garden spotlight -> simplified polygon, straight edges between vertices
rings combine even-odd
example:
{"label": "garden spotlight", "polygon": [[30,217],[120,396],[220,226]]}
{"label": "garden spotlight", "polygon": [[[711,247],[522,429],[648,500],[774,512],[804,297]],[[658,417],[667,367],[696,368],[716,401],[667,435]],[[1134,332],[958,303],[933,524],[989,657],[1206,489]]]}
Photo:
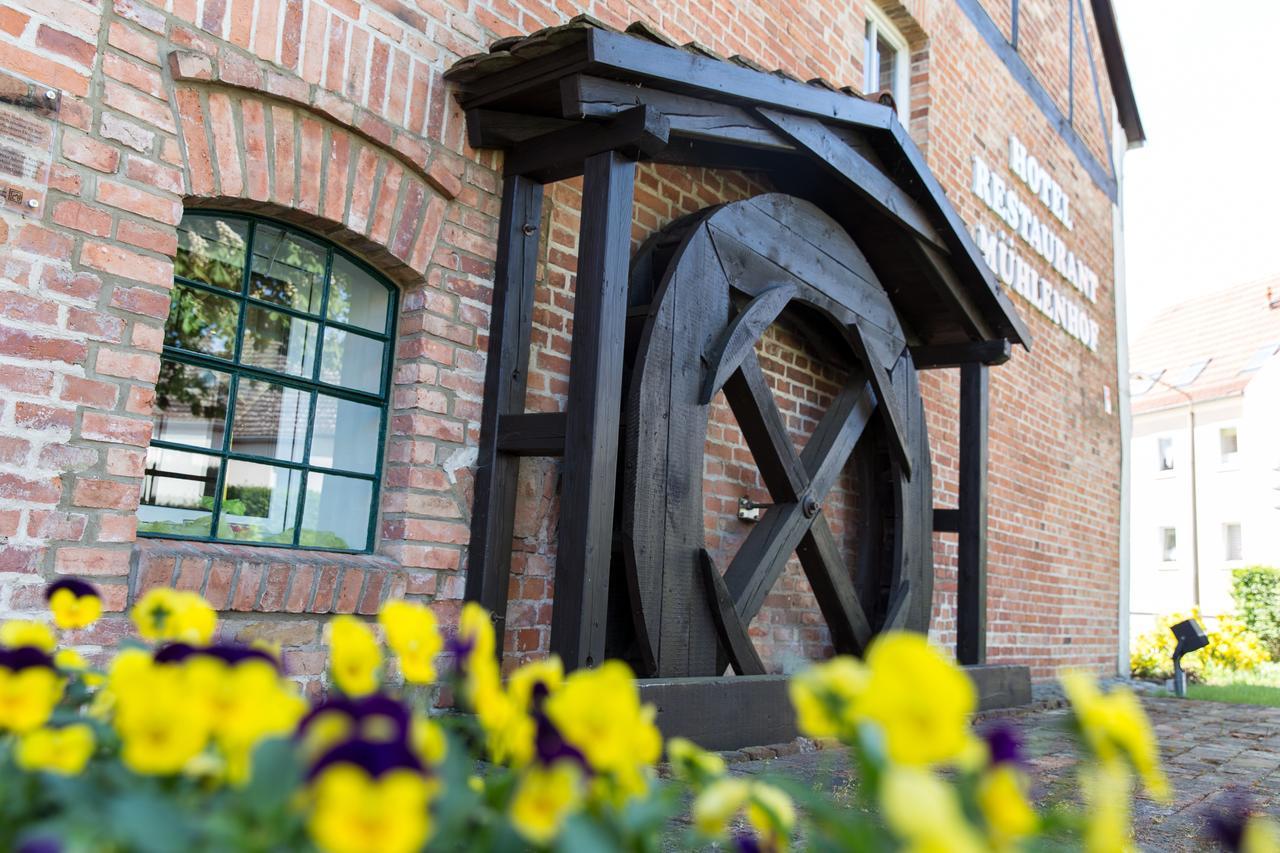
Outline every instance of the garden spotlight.
{"label": "garden spotlight", "polygon": [[1209,641],[1203,627],[1194,619],[1188,619],[1174,625],[1170,629],[1178,641],[1173,654],[1174,684],[1176,696],[1185,698],[1186,692],[1186,676],[1181,665],[1182,656],[1208,646]]}

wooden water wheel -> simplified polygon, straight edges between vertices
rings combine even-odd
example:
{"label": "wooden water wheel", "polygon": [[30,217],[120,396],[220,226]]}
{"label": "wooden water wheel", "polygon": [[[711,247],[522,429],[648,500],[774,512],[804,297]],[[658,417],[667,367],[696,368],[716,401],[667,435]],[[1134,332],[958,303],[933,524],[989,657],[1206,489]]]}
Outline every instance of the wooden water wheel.
{"label": "wooden water wheel", "polygon": [[[896,313],[874,272],[849,234],[815,205],[788,195],[770,194],[705,210],[671,224],[643,245],[632,264],[620,508],[621,547],[634,635],[633,660],[647,676],[716,675],[730,665],[741,675],[765,672],[746,630],[793,553],[797,555],[828,625],[837,652],[860,654],[873,634],[888,627],[928,630],[932,590],[932,515],[930,457],[916,372]],[[703,458],[711,401],[722,389],[773,501],[722,574],[704,546]],[[846,381],[801,452],[796,450],[757,359],[755,343],[772,322],[791,316],[834,343],[835,356],[848,370]],[[853,472],[861,504],[853,565],[846,563],[823,513],[823,501],[857,448],[861,448]]]}

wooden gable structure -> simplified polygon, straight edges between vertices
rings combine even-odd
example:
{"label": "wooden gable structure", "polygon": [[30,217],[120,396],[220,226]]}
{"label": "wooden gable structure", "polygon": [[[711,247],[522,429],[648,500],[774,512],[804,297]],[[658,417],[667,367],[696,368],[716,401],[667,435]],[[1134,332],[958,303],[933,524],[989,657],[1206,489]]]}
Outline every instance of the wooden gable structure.
{"label": "wooden gable structure", "polygon": [[[891,106],[817,79],[806,82],[737,57],[724,59],[695,44],[680,47],[642,25],[617,33],[584,16],[562,26],[494,43],[490,52],[461,59],[446,75],[466,113],[471,145],[507,151],[466,595],[487,607],[504,629],[518,460],[523,454],[565,457],[550,645],[570,669],[622,655],[636,667],[668,733],[692,734],[713,748],[783,739],[790,725],[781,680],[766,676],[745,629],[792,553],[798,555],[840,652],[859,654],[875,632],[893,627],[927,630],[931,603],[933,529],[959,533],[958,657],[963,664],[984,664],[988,368],[1009,359],[1012,345],[1030,346],[1028,332]],[[584,179],[568,402],[563,413],[524,412],[543,185],[580,174]],[[732,408],[774,502],[723,572],[702,544],[701,465],[710,399],[722,390]],[[850,377],[801,453],[792,446],[753,352],[756,338],[785,311],[810,327],[850,370]],[[667,226],[631,257],[632,194],[636,163],[645,161],[761,172],[776,192],[699,212]],[[961,367],[959,507],[933,508],[929,456],[917,370]],[[857,473],[876,511],[861,523],[856,565],[846,566],[821,514],[823,498],[861,440],[882,449]],[[976,671],[1001,690],[1026,678],[992,667]]]}

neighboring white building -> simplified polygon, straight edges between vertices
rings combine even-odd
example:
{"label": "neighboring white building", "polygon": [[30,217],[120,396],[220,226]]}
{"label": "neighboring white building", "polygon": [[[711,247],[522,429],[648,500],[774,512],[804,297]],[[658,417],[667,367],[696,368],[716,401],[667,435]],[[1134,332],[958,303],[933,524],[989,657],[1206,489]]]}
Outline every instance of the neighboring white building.
{"label": "neighboring white building", "polygon": [[[1231,569],[1252,564],[1280,565],[1280,277],[1211,293],[1166,310],[1134,340],[1130,350],[1132,425],[1130,443],[1132,487],[1130,507],[1131,632],[1148,630],[1156,616],[1200,605],[1205,616],[1231,611]],[[1194,422],[1194,452],[1189,438]]]}

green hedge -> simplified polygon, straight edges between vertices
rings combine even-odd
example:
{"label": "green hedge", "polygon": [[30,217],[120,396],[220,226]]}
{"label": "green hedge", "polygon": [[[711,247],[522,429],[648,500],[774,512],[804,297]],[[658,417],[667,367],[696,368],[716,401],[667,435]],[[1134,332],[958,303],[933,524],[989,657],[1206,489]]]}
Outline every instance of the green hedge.
{"label": "green hedge", "polygon": [[1280,568],[1260,566],[1250,566],[1234,570],[1232,595],[1239,615],[1250,629],[1262,642],[1274,657],[1280,657]]}

